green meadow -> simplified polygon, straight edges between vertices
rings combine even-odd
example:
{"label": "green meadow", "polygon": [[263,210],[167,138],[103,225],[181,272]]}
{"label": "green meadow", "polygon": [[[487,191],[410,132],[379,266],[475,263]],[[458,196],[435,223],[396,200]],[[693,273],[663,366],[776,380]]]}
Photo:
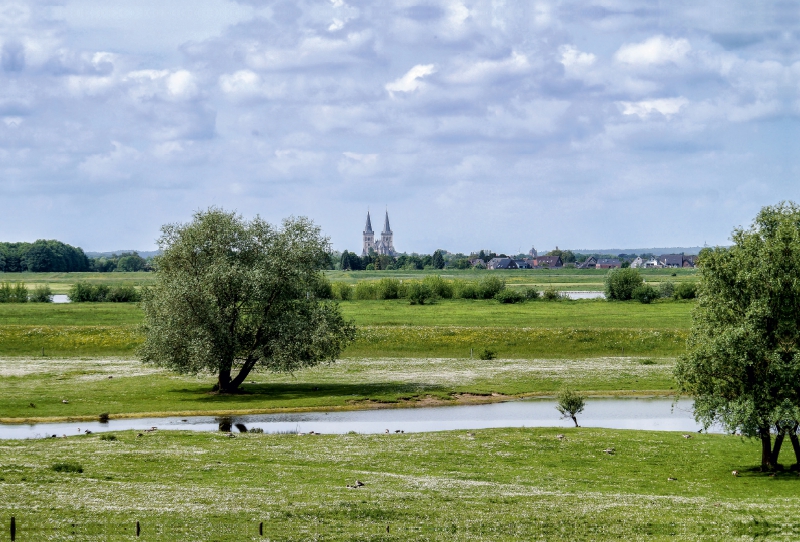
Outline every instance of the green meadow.
{"label": "green meadow", "polygon": [[[593,300],[551,302],[537,301],[506,306],[491,300],[443,300],[431,305],[413,306],[402,300],[341,302],[343,314],[359,326],[358,340],[344,353],[346,357],[462,357],[477,356],[485,349],[493,350],[499,357],[585,357],[619,355],[673,356],[683,350],[691,319],[692,302],[667,302],[644,305],[635,302],[615,303]],[[142,320],[141,312],[135,304],[115,303],[29,304],[0,304],[0,356],[34,356],[43,354],[50,357],[113,356],[132,356],[142,339],[137,329]]]}
{"label": "green meadow", "polygon": [[[432,274],[439,275],[447,279],[479,280],[485,276],[498,276],[504,279],[510,287],[535,287],[541,289],[552,287],[559,290],[572,291],[602,291],[606,270],[564,268],[562,269],[508,270],[457,270],[453,269],[435,270],[349,271],[325,271],[329,280],[353,284],[362,280],[377,280],[388,277],[400,280],[418,280]],[[145,286],[154,279],[154,274],[149,272],[73,273],[0,273],[0,282],[23,282],[31,288],[37,285],[49,285],[55,294],[66,294],[72,284],[79,281],[97,284]],[[656,283],[666,281],[678,282],[695,280],[696,269],[641,269],[640,272],[647,282]]]}
{"label": "green meadow", "polygon": [[574,359],[505,359],[403,358],[345,358],[333,364],[303,370],[293,374],[252,373],[239,395],[210,393],[214,380],[212,376],[183,376],[143,365],[133,358],[79,359],[0,358],[2,389],[0,396],[0,422],[52,419],[96,419],[100,413],[109,413],[113,417],[126,417],[143,414],[170,415],[274,412],[289,409],[355,409],[392,406],[396,407],[437,404],[453,405],[529,396],[554,395],[564,384],[593,395],[663,395],[673,393],[673,359],[625,357]]}
{"label": "green meadow", "polygon": [[0,304],[0,374],[3,378],[0,399],[0,419],[95,418],[100,412],[128,416],[144,413],[266,412],[282,409],[335,408],[365,408],[379,404],[395,406],[435,403],[447,404],[496,398],[555,394],[565,384],[590,394],[669,394],[673,392],[672,366],[685,345],[693,302],[613,303],[597,300],[544,302],[504,305],[491,300],[444,300],[432,305],[412,306],[402,300],[342,302],[343,313],[358,324],[357,338],[337,363],[288,374],[253,373],[239,396],[212,395],[213,375],[195,376],[177,375],[140,364],[134,357],[140,341],[141,310],[134,304],[113,303],[47,304]]}
{"label": "green meadow", "polygon": [[[486,540],[793,540],[800,534],[798,475],[787,471],[768,476],[750,468],[759,452],[758,443],[724,435],[696,435],[686,440],[680,433],[589,429],[518,428],[391,435],[326,435],[190,433],[165,431],[116,433],[111,441],[106,434],[24,441],[0,441],[0,532],[7,538],[10,516],[16,516],[17,540]],[[139,520],[140,536],[134,534]]]}

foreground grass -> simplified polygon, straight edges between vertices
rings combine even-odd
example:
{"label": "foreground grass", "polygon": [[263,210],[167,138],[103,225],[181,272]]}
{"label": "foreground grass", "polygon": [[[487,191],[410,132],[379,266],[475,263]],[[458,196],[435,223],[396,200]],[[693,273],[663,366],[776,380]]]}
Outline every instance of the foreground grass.
{"label": "foreground grass", "polygon": [[[120,432],[112,442],[95,435],[74,438],[0,442],[0,529],[7,534],[9,516],[17,517],[18,539],[130,540],[137,520],[142,528],[140,540],[258,540],[258,523],[263,522],[265,538],[284,540],[621,540],[797,539],[800,478],[789,472],[770,477],[752,470],[759,453],[758,443],[729,436],[700,434],[689,440],[676,433],[587,429],[493,429],[417,434],[316,436],[237,434],[234,439],[219,433],[194,434],[159,431],[152,433]],[[65,462],[84,472],[55,472],[53,466]],[[357,480],[365,484],[357,490],[345,487]]]}
{"label": "foreground grass", "polygon": [[212,394],[213,377],[187,377],[151,368],[131,359],[92,360],[64,359],[60,360],[7,358],[0,360],[0,420],[8,422],[52,418],[96,418],[100,413],[109,412],[112,417],[145,413],[166,414],[270,411],[279,409],[362,408],[380,406],[412,406],[432,401],[448,404],[492,398],[492,394],[507,396],[552,395],[567,383],[574,389],[595,394],[670,394],[673,386],[671,359],[601,358],[582,360],[480,360],[439,358],[349,359],[330,365],[300,371],[294,375],[254,374],[243,387],[244,393],[235,395]]}

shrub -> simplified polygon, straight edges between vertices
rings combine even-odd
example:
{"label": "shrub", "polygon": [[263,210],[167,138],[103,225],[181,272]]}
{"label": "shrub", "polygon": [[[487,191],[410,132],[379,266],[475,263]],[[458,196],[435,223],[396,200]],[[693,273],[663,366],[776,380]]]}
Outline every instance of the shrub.
{"label": "shrub", "polygon": [[453,298],[466,299],[477,299],[479,296],[479,291],[478,284],[474,281],[467,281],[458,279],[458,280],[453,281]]}
{"label": "shrub", "polygon": [[559,301],[564,300],[565,296],[553,287],[551,286],[547,288],[542,292],[542,299],[546,301]]}
{"label": "shrub", "polygon": [[572,419],[576,427],[578,427],[576,416],[584,410],[585,406],[585,398],[581,395],[568,389],[563,389],[557,396],[557,404],[556,408],[562,416],[564,418],[568,417]]}
{"label": "shrub", "polygon": [[257,427],[253,427],[248,430],[249,433],[258,434],[263,434],[264,432],[265,431],[261,428]]}
{"label": "shrub", "polygon": [[507,303],[512,304],[525,301],[525,295],[517,291],[509,289],[506,289],[499,292],[493,298],[501,303]]}
{"label": "shrub", "polygon": [[106,293],[103,299],[98,299],[98,301],[113,302],[136,302],[140,301],[141,297],[138,291],[132,285],[115,285],[117,286],[110,287]]}
{"label": "shrub", "polygon": [[496,358],[496,352],[487,348],[485,348],[480,354],[479,356],[481,360],[492,360]]}
{"label": "shrub", "polygon": [[117,439],[116,435],[110,434],[104,434],[100,436],[100,440],[107,441],[116,441]]}
{"label": "shrub", "polygon": [[352,299],[353,295],[353,288],[350,284],[342,282],[333,282],[332,285],[332,292],[333,298],[338,300],[345,301]]}
{"label": "shrub", "polygon": [[83,468],[80,464],[72,462],[57,462],[59,463],[54,463],[51,467],[52,470],[56,472],[69,473],[83,473]]}
{"label": "shrub", "polygon": [[320,274],[317,280],[313,285],[312,294],[318,299],[333,299],[333,290],[331,282],[324,275]]}
{"label": "shrub", "polygon": [[652,286],[648,284],[643,284],[638,286],[633,290],[632,294],[632,298],[644,304],[649,304],[660,296],[658,291]]}
{"label": "shrub", "polygon": [[478,284],[478,293],[479,298],[487,299],[491,299],[501,291],[505,289],[506,285],[504,280],[496,276],[484,276]]}
{"label": "shrub", "polygon": [[411,305],[424,305],[426,301],[433,302],[437,298],[431,290],[429,286],[422,281],[410,281],[407,286],[407,292],[406,296]]}
{"label": "shrub", "polygon": [[633,291],[644,282],[642,277],[637,269],[629,268],[623,269],[619,268],[610,270],[606,275],[604,281],[606,298],[609,300],[617,300],[622,301],[631,299],[633,295]]}
{"label": "shrub", "polygon": [[68,293],[68,296],[71,302],[75,303],[84,302],[103,302],[110,288],[106,285],[95,285],[83,282],[77,282],[72,285]]}
{"label": "shrub", "polygon": [[357,300],[375,300],[377,297],[377,285],[375,281],[369,281],[365,280],[357,282],[354,289],[354,298]]}
{"label": "shrub", "polygon": [[15,283],[12,285],[9,283],[3,283],[0,287],[0,303],[24,303],[28,301],[28,291],[24,284],[25,283]]}
{"label": "shrub", "polygon": [[683,282],[678,284],[675,288],[674,292],[673,297],[678,300],[689,299],[693,299],[696,297],[697,293],[696,283],[692,282]]}
{"label": "shrub", "polygon": [[673,297],[675,286],[673,282],[669,281],[665,282],[661,282],[658,287],[659,293],[659,297],[664,298],[669,298]]}
{"label": "shrub", "polygon": [[382,278],[376,282],[376,299],[398,299],[400,296],[400,284],[399,280],[391,278]]}
{"label": "shrub", "polygon": [[53,293],[49,285],[37,285],[30,296],[30,302],[41,302],[45,303],[52,302],[52,297]]}
{"label": "shrub", "polygon": [[101,423],[107,423],[109,420],[109,413],[105,412],[100,414],[99,414],[98,418]]}
{"label": "shrub", "polygon": [[539,291],[534,288],[526,288],[524,292],[525,299],[530,300],[534,300],[539,299],[540,295]]}
{"label": "shrub", "polygon": [[453,298],[453,287],[452,283],[444,279],[438,275],[429,275],[423,278],[422,283],[426,285],[435,297],[439,298],[448,299]]}

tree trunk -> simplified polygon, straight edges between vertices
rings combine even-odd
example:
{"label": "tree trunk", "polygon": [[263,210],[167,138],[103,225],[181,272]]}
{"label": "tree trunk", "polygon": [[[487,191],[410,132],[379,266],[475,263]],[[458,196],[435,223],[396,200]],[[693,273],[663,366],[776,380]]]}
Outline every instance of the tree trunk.
{"label": "tree trunk", "polygon": [[796,424],[790,431],[789,435],[793,448],[795,455],[797,468],[800,469],[800,441],[798,438],[797,431],[798,427]]}
{"label": "tree trunk", "polygon": [[575,415],[571,415],[571,417],[573,420],[575,424],[575,427],[579,427],[579,425],[578,423]]}
{"label": "tree trunk", "polygon": [[785,430],[782,430],[778,425],[776,428],[778,432],[776,436],[771,455],[771,462],[774,468],[778,466],[778,460],[780,451],[785,435]]}
{"label": "tree trunk", "polygon": [[761,471],[764,472],[772,470],[772,464],[771,459],[772,455],[770,430],[768,426],[759,428],[759,433],[762,444]]}
{"label": "tree trunk", "polygon": [[233,379],[231,376],[231,368],[229,367],[220,369],[218,381],[218,388],[220,393],[235,393],[255,366],[257,358],[251,358],[246,360],[238,374]]}
{"label": "tree trunk", "polygon": [[221,367],[219,372],[217,385],[219,393],[230,393],[236,389],[231,387],[231,372],[230,367]]}

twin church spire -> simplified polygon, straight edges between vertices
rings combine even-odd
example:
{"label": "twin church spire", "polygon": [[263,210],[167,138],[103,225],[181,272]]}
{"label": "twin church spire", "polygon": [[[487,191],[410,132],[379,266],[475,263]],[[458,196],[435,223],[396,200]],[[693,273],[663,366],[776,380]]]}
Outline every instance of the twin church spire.
{"label": "twin church spire", "polygon": [[389,219],[387,210],[385,216],[385,221],[383,230],[380,235],[380,240],[375,241],[375,234],[372,228],[370,213],[368,212],[365,228],[363,232],[363,243],[362,256],[366,256],[372,251],[380,255],[384,255],[395,256],[395,250],[393,244],[393,233],[390,227]]}

